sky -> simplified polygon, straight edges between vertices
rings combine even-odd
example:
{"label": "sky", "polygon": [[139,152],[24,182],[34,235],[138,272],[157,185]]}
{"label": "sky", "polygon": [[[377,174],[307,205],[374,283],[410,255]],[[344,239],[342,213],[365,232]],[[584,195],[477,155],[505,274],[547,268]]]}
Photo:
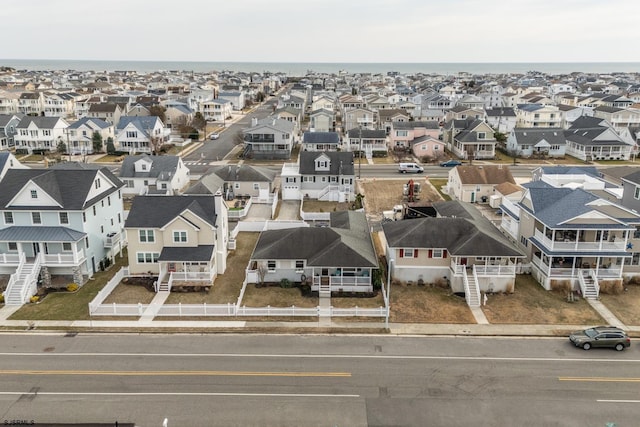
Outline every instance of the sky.
{"label": "sky", "polygon": [[161,61],[382,63],[517,62],[640,62],[640,32],[637,27],[640,5],[638,0],[310,0],[50,0],[3,0],[0,10],[3,37],[0,43],[0,59],[123,60]]}

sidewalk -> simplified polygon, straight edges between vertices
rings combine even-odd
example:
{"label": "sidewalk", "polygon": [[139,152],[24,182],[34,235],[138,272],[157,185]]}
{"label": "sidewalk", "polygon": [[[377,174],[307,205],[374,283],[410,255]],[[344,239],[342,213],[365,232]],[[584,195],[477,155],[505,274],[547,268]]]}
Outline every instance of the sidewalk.
{"label": "sidewalk", "polygon": [[[0,327],[9,330],[68,330],[139,332],[212,332],[283,333],[287,332],[304,333],[388,333],[394,335],[462,336],[549,337],[565,337],[570,331],[584,329],[592,325],[540,325],[510,324],[489,324],[480,307],[472,310],[478,324],[429,324],[389,323],[388,332],[385,328],[385,321],[382,317],[376,321],[343,321],[338,318],[320,317],[317,321],[301,322],[271,321],[246,321],[239,317],[232,317],[227,320],[196,321],[174,320],[153,320],[157,309],[168,295],[158,293],[151,305],[139,320],[101,320],[102,316],[88,320],[50,321],[7,320],[20,306],[6,306],[0,309]],[[600,301],[589,301],[592,306],[603,318],[605,324],[621,327],[636,336],[640,335],[640,326],[628,326],[623,324]]]}

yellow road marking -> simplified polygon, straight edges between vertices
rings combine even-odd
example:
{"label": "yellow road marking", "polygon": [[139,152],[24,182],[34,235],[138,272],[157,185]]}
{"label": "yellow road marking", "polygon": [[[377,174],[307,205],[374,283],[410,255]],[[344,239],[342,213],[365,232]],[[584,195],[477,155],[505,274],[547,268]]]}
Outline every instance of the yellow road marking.
{"label": "yellow road marking", "polygon": [[587,382],[640,382],[640,378],[632,378],[610,377],[558,377],[559,381],[564,381]]}
{"label": "yellow road marking", "polygon": [[240,371],[92,371],[62,370],[0,370],[0,375],[93,375],[97,376],[101,375],[112,376],[247,376],[270,377],[351,377],[351,373],[343,372],[262,372]]}

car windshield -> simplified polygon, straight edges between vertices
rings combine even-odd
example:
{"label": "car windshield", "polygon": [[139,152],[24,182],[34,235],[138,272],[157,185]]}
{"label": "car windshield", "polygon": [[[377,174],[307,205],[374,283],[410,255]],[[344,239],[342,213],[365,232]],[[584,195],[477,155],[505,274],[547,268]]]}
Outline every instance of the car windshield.
{"label": "car windshield", "polygon": [[597,331],[595,329],[591,328],[592,329],[586,329],[584,332],[588,337],[593,338],[597,335]]}

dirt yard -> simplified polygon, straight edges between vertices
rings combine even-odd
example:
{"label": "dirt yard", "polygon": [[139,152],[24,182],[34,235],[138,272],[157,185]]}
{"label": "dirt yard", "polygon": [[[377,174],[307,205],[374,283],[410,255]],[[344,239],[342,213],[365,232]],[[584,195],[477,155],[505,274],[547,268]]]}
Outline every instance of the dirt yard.
{"label": "dirt yard", "polygon": [[419,196],[418,202],[435,201],[443,200],[437,190],[432,186],[427,177],[421,175],[417,176],[391,180],[383,179],[363,179],[359,184],[358,192],[364,194],[364,203],[367,214],[369,220],[378,221],[382,220],[382,212],[386,210],[391,210],[394,205],[402,204],[406,199],[403,195],[403,186],[411,179],[421,184],[421,190]]}

